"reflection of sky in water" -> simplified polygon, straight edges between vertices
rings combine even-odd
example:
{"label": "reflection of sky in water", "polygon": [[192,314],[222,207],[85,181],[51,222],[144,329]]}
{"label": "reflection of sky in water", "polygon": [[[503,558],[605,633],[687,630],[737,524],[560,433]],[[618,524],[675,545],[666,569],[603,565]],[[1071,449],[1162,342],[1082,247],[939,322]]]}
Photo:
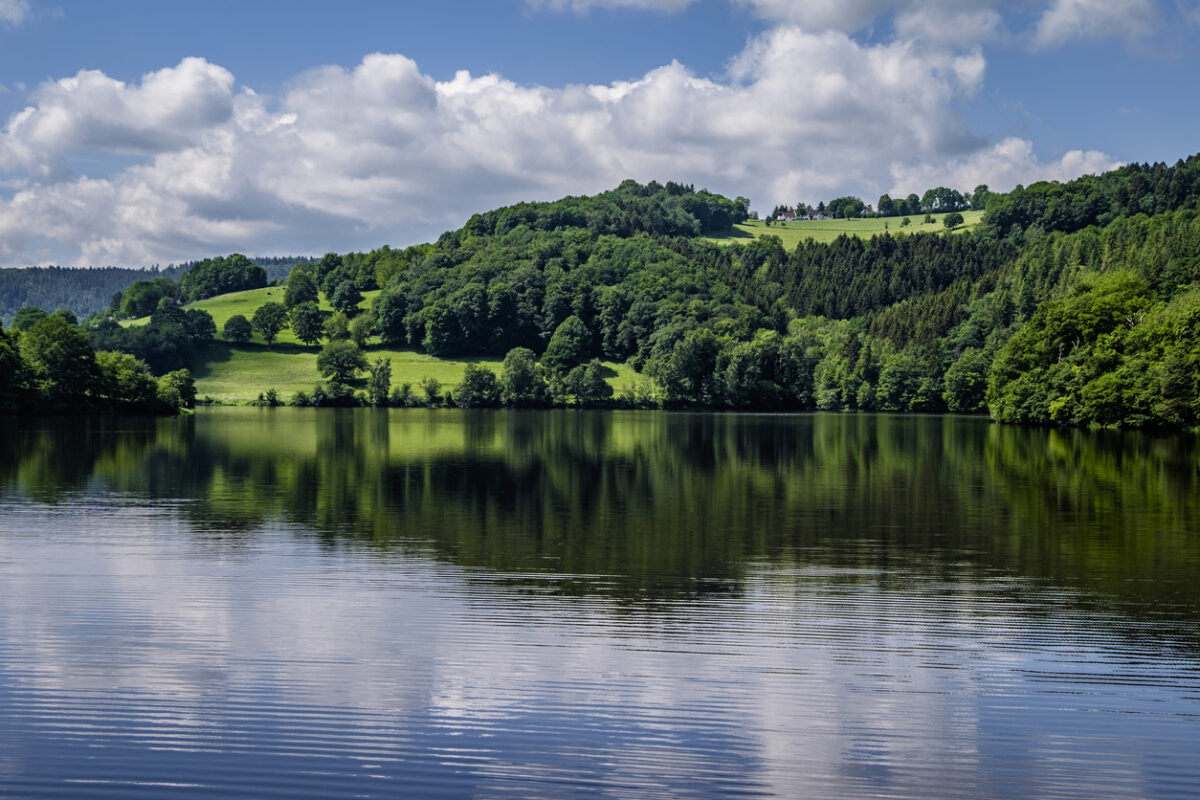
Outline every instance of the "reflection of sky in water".
{"label": "reflection of sky in water", "polygon": [[653,797],[775,796],[780,797],[1193,797],[1200,789],[1192,759],[1199,712],[1196,658],[1168,654],[1148,637],[1123,636],[1120,625],[1099,625],[1046,589],[1005,580],[966,582],[827,567],[751,566],[743,592],[716,598],[662,600],[641,608],[602,598],[570,598],[419,557],[320,549],[283,526],[232,547],[191,536],[172,505],[121,508],[110,505],[0,506],[0,796],[58,792],[59,797],[213,794],[302,796]]}

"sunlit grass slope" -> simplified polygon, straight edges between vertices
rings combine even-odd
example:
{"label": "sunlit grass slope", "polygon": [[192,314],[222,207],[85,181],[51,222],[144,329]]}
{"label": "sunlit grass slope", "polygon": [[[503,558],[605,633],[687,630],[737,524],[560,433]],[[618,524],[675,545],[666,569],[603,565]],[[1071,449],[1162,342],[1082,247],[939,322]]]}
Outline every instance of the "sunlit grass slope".
{"label": "sunlit grass slope", "polygon": [[[316,360],[321,346],[304,346],[289,329],[281,332],[269,349],[258,334],[247,344],[233,344],[219,340],[206,345],[198,354],[192,369],[199,397],[223,403],[246,403],[256,400],[259,394],[273,388],[284,401],[299,391],[309,392],[324,380],[317,371]],[[408,382],[420,397],[419,381],[428,377],[438,379],[444,391],[451,390],[459,383],[468,364],[476,363],[490,368],[499,376],[502,360],[497,358],[440,359],[411,349],[393,349],[382,345],[376,337],[371,340],[366,351],[367,359],[387,358],[391,360],[393,387]],[[219,334],[230,317],[240,314],[250,319],[258,307],[269,302],[282,302],[285,287],[269,287],[261,289],[232,293],[189,304],[187,308],[203,309],[212,315]],[[607,380],[617,393],[637,383],[641,378],[629,365],[606,362],[612,373]],[[368,309],[379,291],[365,292],[360,308]],[[122,323],[129,325],[147,324],[148,317]],[[326,311],[333,311],[323,295],[319,306]]]}
{"label": "sunlit grass slope", "polygon": [[[188,304],[185,308],[205,310],[212,316],[219,335],[228,319],[236,315],[241,315],[250,320],[257,309],[266,303],[275,302],[282,303],[286,288],[281,286],[273,286],[265,288],[231,293]],[[275,339],[275,344],[301,344],[290,329],[286,329]],[[363,292],[364,299],[358,307],[368,310],[379,291]],[[322,293],[319,305],[323,311],[333,312],[328,300]],[[149,318],[141,318],[124,322],[125,325],[139,325],[146,324]],[[255,333],[251,342],[266,344],[260,335]]]}
{"label": "sunlit grass slope", "polygon": [[[277,343],[270,349],[260,344],[235,345],[217,341],[210,344],[202,350],[193,369],[198,396],[223,403],[246,403],[255,400],[259,393],[274,388],[285,401],[298,391],[309,392],[324,380],[317,371],[316,360],[319,348]],[[499,376],[502,361],[495,358],[441,359],[411,350],[399,350],[372,344],[366,351],[368,361],[386,357],[391,360],[392,386],[409,383],[420,397],[419,381],[428,376],[437,379],[446,391],[460,382],[467,365],[473,363],[488,367]],[[636,383],[640,376],[627,364],[605,363],[615,373],[607,379],[616,392]]]}
{"label": "sunlit grass slope", "polygon": [[[779,237],[787,251],[791,251],[800,243],[810,238],[821,243],[830,243],[842,234],[866,238],[887,232],[893,235],[922,232],[927,233],[945,231],[942,214],[934,214],[934,223],[924,223],[924,214],[910,216],[911,224],[901,228],[902,217],[898,217],[840,220],[824,220],[780,222],[768,226],[762,220],[751,220],[736,226],[733,234],[708,238],[723,244],[753,240],[768,235]],[[963,211],[964,224],[955,228],[955,233],[969,231],[981,222],[984,211]]]}

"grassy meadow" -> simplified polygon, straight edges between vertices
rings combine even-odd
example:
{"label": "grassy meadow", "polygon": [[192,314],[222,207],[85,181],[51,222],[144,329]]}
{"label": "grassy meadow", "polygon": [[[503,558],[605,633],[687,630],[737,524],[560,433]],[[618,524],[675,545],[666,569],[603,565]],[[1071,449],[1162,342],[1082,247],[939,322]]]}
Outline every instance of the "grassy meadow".
{"label": "grassy meadow", "polygon": [[[932,233],[946,231],[943,222],[944,214],[934,214],[934,223],[923,223],[924,214],[908,216],[912,223],[906,227],[901,227],[902,217],[777,222],[768,227],[763,220],[751,220],[735,226],[735,232],[724,236],[706,237],[711,241],[726,244],[758,238],[769,235],[780,238],[786,250],[790,251],[810,237],[819,243],[828,243],[843,235],[866,238],[881,234]],[[964,224],[955,228],[955,233],[968,231],[981,222],[984,211],[963,211]]]}
{"label": "grassy meadow", "polygon": [[[273,388],[285,402],[298,391],[311,392],[316,385],[324,381],[317,371],[316,362],[320,347],[303,345],[290,330],[285,329],[269,348],[258,334],[248,344],[233,344],[219,339],[203,346],[192,369],[199,398],[226,404],[242,404],[254,401],[259,394]],[[441,359],[410,349],[393,349],[372,338],[365,352],[368,359],[386,358],[391,360],[393,387],[408,382],[420,397],[419,381],[428,376],[442,383],[442,391],[452,390],[461,380],[467,365],[473,363],[488,367],[500,375],[502,358]],[[258,307],[269,302],[282,302],[285,287],[275,286],[261,289],[232,293],[189,304],[187,308],[203,309],[212,315],[219,334],[229,317],[239,314],[250,319]],[[607,379],[615,393],[635,384],[642,377],[626,364],[605,362],[611,373]],[[365,292],[360,308],[369,309],[378,291]],[[147,324],[148,317],[121,323],[128,325]],[[333,310],[323,295],[319,306],[326,311]]]}

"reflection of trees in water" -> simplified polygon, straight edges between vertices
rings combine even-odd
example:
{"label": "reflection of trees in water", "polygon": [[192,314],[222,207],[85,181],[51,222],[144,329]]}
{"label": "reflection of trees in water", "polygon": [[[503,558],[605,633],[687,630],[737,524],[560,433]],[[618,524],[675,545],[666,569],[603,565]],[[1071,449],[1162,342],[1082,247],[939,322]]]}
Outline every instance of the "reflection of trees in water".
{"label": "reflection of trees in water", "polygon": [[272,518],[312,532],[330,546],[417,547],[457,564],[517,573],[576,576],[559,589],[645,596],[738,588],[746,562],[865,568],[870,580],[909,580],[914,573],[956,581],[972,570],[1009,572],[1153,605],[1168,595],[1194,614],[1198,590],[1190,578],[1200,561],[1197,521],[1200,461],[1195,438],[1014,428],[954,417],[820,416],[754,416],[650,413],[224,410],[192,419],[129,422],[61,420],[5,433],[0,452],[0,482],[45,503],[94,485],[146,497],[187,499],[181,513],[199,533],[252,532]]}

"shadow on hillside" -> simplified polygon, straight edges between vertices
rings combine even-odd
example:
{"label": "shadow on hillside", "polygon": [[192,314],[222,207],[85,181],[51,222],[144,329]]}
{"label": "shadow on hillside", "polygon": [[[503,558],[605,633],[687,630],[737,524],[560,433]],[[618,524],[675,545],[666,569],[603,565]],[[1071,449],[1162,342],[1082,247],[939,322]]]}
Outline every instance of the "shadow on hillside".
{"label": "shadow on hillside", "polygon": [[232,357],[232,353],[235,348],[247,347],[218,341],[211,341],[198,348],[189,363],[189,369],[194,379],[200,379],[210,377],[213,371],[213,365],[230,361]]}

